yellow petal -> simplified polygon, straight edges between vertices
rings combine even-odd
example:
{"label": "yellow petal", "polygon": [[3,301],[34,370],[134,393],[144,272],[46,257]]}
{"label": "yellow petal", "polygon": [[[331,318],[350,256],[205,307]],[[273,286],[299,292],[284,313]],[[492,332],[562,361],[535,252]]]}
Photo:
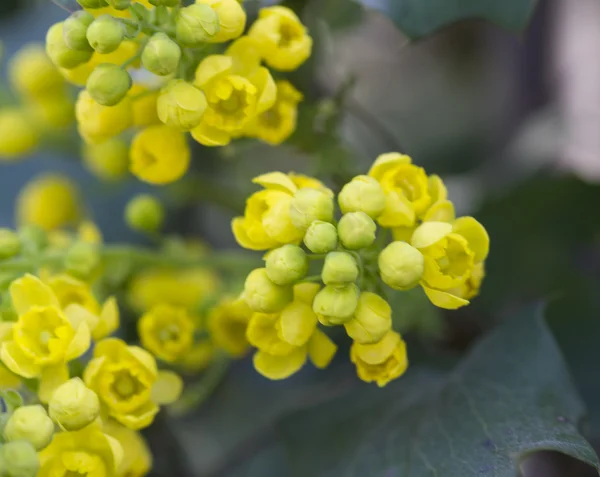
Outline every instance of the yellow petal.
{"label": "yellow petal", "polygon": [[114,297],[110,297],[103,305],[98,325],[93,330],[92,335],[93,339],[97,341],[111,334],[118,329],[120,323],[120,319],[117,301]]}
{"label": "yellow petal", "polygon": [[294,301],[299,301],[307,304],[312,306],[313,301],[320,289],[321,285],[317,283],[311,283],[307,282],[295,285],[293,289]]}
{"label": "yellow petal", "polygon": [[430,300],[435,306],[445,309],[453,310],[469,304],[469,301],[459,297],[446,292],[429,288],[423,285],[423,289]]}
{"label": "yellow petal", "polygon": [[472,217],[462,217],[454,221],[453,226],[453,232],[462,236],[467,240],[469,247],[474,253],[475,262],[480,262],[486,259],[489,252],[490,241],[488,233],[482,224]]}
{"label": "yellow petal", "polygon": [[163,405],[175,402],[181,395],[183,388],[183,382],[180,376],[173,372],[163,370],[158,372],[157,379],[152,388],[152,399],[155,403]]}
{"label": "yellow petal", "polygon": [[81,323],[75,330],[75,334],[73,338],[69,344],[65,357],[67,361],[77,358],[84,354],[90,347],[91,343],[91,334],[89,326],[85,323]]}
{"label": "yellow petal", "polygon": [[64,363],[56,366],[46,367],[42,369],[38,394],[41,401],[45,403],[49,402],[52,395],[57,388],[69,380],[69,373],[68,368]]}
{"label": "yellow petal", "polygon": [[452,222],[455,218],[455,211],[454,206],[452,202],[447,200],[443,200],[435,203],[427,210],[423,216],[423,221]]}
{"label": "yellow petal", "polygon": [[99,321],[99,319],[96,315],[92,313],[86,308],[78,304],[73,303],[67,306],[64,310],[64,312],[74,329],[77,329],[82,323],[86,323],[90,329],[94,329],[97,325]]}
{"label": "yellow petal", "polygon": [[34,378],[40,375],[41,369],[26,356],[14,341],[5,341],[0,348],[0,358],[4,364],[8,369],[16,374],[25,378]]}
{"label": "yellow petal", "polygon": [[412,161],[410,157],[396,152],[381,154],[374,162],[369,171],[368,175],[378,180],[380,180],[387,171],[399,165],[410,164]]}
{"label": "yellow petal", "polygon": [[95,358],[89,361],[84,371],[83,377],[85,384],[89,387],[93,386],[93,383],[98,375],[103,366],[106,361],[106,357],[98,357],[100,358]]}
{"label": "yellow petal", "polygon": [[308,344],[308,352],[311,362],[318,368],[323,369],[327,367],[333,358],[337,350],[337,346],[324,332],[319,329],[316,329]]}
{"label": "yellow petal", "polygon": [[20,377],[11,372],[7,367],[0,363],[0,390],[13,389],[17,389],[21,386],[21,381]]}
{"label": "yellow petal", "polygon": [[355,352],[360,359],[366,363],[372,365],[379,365],[388,359],[392,354],[402,339],[398,333],[392,330],[390,330],[381,341],[371,344],[360,344],[356,342],[352,345]]}
{"label": "yellow petal", "polygon": [[318,320],[310,304],[294,301],[283,309],[280,318],[280,328],[279,330],[281,339],[295,346],[302,346],[307,343],[313,334],[316,328]]}
{"label": "yellow petal", "polygon": [[234,73],[246,77],[256,70],[260,66],[261,58],[259,44],[255,39],[248,36],[243,36],[232,42],[226,51],[226,55],[232,57],[234,62]]}
{"label": "yellow petal", "polygon": [[446,187],[443,181],[439,176],[435,175],[430,175],[428,178],[428,190],[431,197],[433,203],[446,200],[448,195]]}
{"label": "yellow petal", "polygon": [[219,77],[230,73],[234,63],[233,59],[231,57],[223,55],[210,55],[203,60],[198,66],[195,73],[194,85],[201,89],[205,87],[207,83]]}
{"label": "yellow petal", "polygon": [[258,93],[257,110],[257,114],[260,114],[270,109],[275,103],[277,96],[277,88],[275,82],[268,69],[264,67],[260,67],[249,79],[257,89]]}
{"label": "yellow petal", "polygon": [[392,229],[392,235],[395,241],[401,241],[406,242],[410,244],[412,236],[416,227],[396,227]]}
{"label": "yellow petal", "polygon": [[12,337],[12,332],[14,324],[13,322],[0,322],[0,343],[11,339]]}
{"label": "yellow petal", "polygon": [[150,401],[137,409],[134,413],[124,414],[113,414],[113,417],[119,422],[130,429],[139,430],[149,426],[160,409],[155,403]]}
{"label": "yellow petal", "polygon": [[293,195],[297,190],[297,188],[293,181],[289,177],[289,176],[280,172],[272,172],[265,174],[261,175],[253,179],[252,182],[258,184],[267,189],[273,189],[282,191]]}
{"label": "yellow petal", "polygon": [[244,217],[237,217],[232,220],[232,230],[235,238],[239,245],[246,249],[259,251],[268,249],[277,246],[277,242],[271,239],[267,239],[259,241],[250,239],[247,233],[246,221]]}
{"label": "yellow petal", "polygon": [[27,274],[21,278],[12,282],[10,286],[10,294],[13,306],[19,316],[24,314],[33,306],[51,306],[60,307],[59,301],[50,288],[46,285],[38,278],[29,274]]}
{"label": "yellow petal", "polygon": [[107,338],[97,343],[94,349],[94,357],[98,357],[105,356],[108,360],[113,361],[119,361],[127,351],[127,344],[120,339],[116,338]]}
{"label": "yellow petal", "polygon": [[452,225],[444,222],[425,222],[418,227],[413,234],[411,241],[412,246],[418,249],[422,249],[437,243],[452,232]]}
{"label": "yellow petal", "polygon": [[114,467],[114,470],[118,469],[121,465],[123,461],[124,457],[124,450],[118,440],[104,433],[104,437],[110,449],[112,456],[113,465],[111,465],[111,471]]}
{"label": "yellow petal", "polygon": [[307,351],[305,347],[300,347],[288,354],[283,356],[272,355],[263,351],[257,351],[253,357],[253,363],[256,370],[265,377],[272,380],[280,380],[288,377],[300,370],[306,361],[307,355]]}
{"label": "yellow petal", "polygon": [[141,347],[135,346],[128,346],[127,351],[131,357],[133,357],[149,372],[154,376],[156,376],[158,372],[155,358],[147,351]]}
{"label": "yellow petal", "polygon": [[393,227],[405,226],[410,227],[414,225],[416,215],[412,203],[408,200],[404,194],[393,191],[386,191],[386,198],[384,210],[377,220],[382,227],[390,228]]}
{"label": "yellow petal", "polygon": [[209,147],[224,146],[230,143],[231,139],[231,135],[227,132],[210,126],[203,122],[198,127],[194,128],[191,132],[192,137],[199,143]]}

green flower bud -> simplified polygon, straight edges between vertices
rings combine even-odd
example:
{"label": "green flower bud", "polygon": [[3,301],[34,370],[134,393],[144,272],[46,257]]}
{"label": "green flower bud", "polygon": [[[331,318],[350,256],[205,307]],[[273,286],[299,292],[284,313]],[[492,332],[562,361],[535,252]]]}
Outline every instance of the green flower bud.
{"label": "green flower bud", "polygon": [[298,246],[289,244],[283,246],[268,253],[266,261],[266,271],[269,278],[272,282],[278,285],[286,285],[295,283],[304,277],[308,271],[309,264],[307,254]]}
{"label": "green flower bud", "polygon": [[72,69],[80,65],[89,61],[94,51],[86,51],[76,50],[69,48],[65,41],[64,34],[64,23],[55,23],[48,31],[46,37],[46,51],[48,56],[55,65],[67,69]]}
{"label": "green flower bud", "polygon": [[360,296],[356,310],[352,319],[344,324],[346,330],[349,336],[356,342],[362,344],[369,344],[378,342],[391,330],[392,324],[392,311],[390,305],[381,297],[375,293],[367,292],[362,292]]}
{"label": "green flower bud", "polygon": [[308,228],[304,237],[304,243],[308,249],[314,253],[321,254],[334,250],[337,246],[337,240],[338,236],[336,227],[330,223],[317,220],[312,222]]}
{"label": "green flower bud", "polygon": [[102,8],[108,6],[108,4],[106,0],[77,0],[77,3],[86,9],[97,9]]}
{"label": "green flower bud", "polygon": [[132,86],[132,80],[128,72],[117,65],[108,63],[98,65],[87,79],[86,88],[91,97],[99,104],[106,106],[115,106],[123,100]]}
{"label": "green flower bud", "polygon": [[94,16],[90,13],[86,11],[79,11],[74,13],[64,21],[63,28],[63,32],[65,44],[70,48],[74,50],[92,52],[93,50],[86,36],[88,28],[94,20]]}
{"label": "green flower bud", "polygon": [[141,59],[144,67],[152,73],[161,76],[169,75],[176,71],[180,62],[182,52],[178,44],[172,40],[164,33],[156,33],[150,39],[143,51]]}
{"label": "green flower bud", "polygon": [[303,188],[296,192],[290,204],[290,217],[294,226],[302,230],[306,230],[315,221],[331,222],[333,220],[334,208],[333,198],[328,194],[321,190],[309,188]]}
{"label": "green flower bud", "polygon": [[93,21],[93,23],[88,27],[87,34],[87,38],[92,48],[98,53],[105,54],[115,51],[120,45],[124,37],[124,28],[122,23],[118,20],[109,15],[101,15]]}
{"label": "green flower bud", "polygon": [[357,263],[353,256],[346,252],[334,252],[327,253],[322,271],[321,277],[323,282],[327,285],[343,285],[354,282],[358,277],[359,271]]}
{"label": "green flower bud", "polygon": [[270,280],[265,268],[260,268],[252,271],[247,277],[245,282],[243,295],[244,299],[248,305],[253,311],[265,313],[275,313],[281,311],[286,305],[292,301],[293,295],[292,286],[283,286],[277,285]]}
{"label": "green flower bud", "polygon": [[11,258],[20,253],[21,249],[21,241],[17,233],[10,229],[2,228],[0,231],[0,260]]}
{"label": "green flower bud", "polygon": [[19,228],[18,234],[25,252],[32,253],[37,253],[45,248],[48,244],[48,237],[46,232],[41,227],[34,225],[27,225]]}
{"label": "green flower bud", "polygon": [[323,288],[316,296],[313,302],[313,310],[317,315],[319,320],[323,325],[328,326],[343,324],[351,319],[358,305],[359,289],[354,283],[343,287],[329,285]]}
{"label": "green flower bud", "polygon": [[360,249],[370,246],[375,240],[377,226],[373,220],[365,212],[351,212],[344,215],[340,220],[337,227],[340,240],[345,247],[352,250]]}
{"label": "green flower bud", "polygon": [[363,212],[375,219],[383,212],[385,205],[385,194],[379,182],[370,176],[361,175],[354,178],[344,186],[338,196],[338,200],[342,213],[357,212]]}
{"label": "green flower bud", "polygon": [[38,473],[40,465],[37,453],[33,446],[28,441],[17,441],[10,442],[0,447],[0,474],[4,477],[36,477]]}
{"label": "green flower bud", "polygon": [[4,429],[4,436],[7,441],[17,441],[24,440],[29,442],[36,450],[40,450],[46,447],[50,442],[54,434],[54,425],[43,406],[39,405],[31,405],[17,408],[10,417]]}
{"label": "green flower bud", "polygon": [[100,258],[97,246],[93,244],[85,242],[76,242],[66,253],[64,266],[66,272],[78,278],[85,280],[89,278],[96,270],[100,263]]}
{"label": "green flower bud", "polygon": [[107,0],[109,5],[110,6],[117,10],[126,10],[131,5],[132,1],[133,0]]}
{"label": "green flower bud", "polygon": [[424,258],[420,251],[405,242],[396,241],[389,244],[379,255],[378,262],[380,274],[383,281],[389,286],[394,289],[401,290],[407,290],[417,285],[422,277],[424,270]]}
{"label": "green flower bud", "polygon": [[125,222],[133,229],[141,232],[150,233],[157,232],[163,225],[165,214],[163,206],[155,197],[147,194],[140,194],[130,200],[125,209]]}
{"label": "green flower bud", "polygon": [[190,83],[180,79],[170,81],[161,91],[157,101],[157,115],[162,122],[170,126],[178,128],[185,131],[193,129],[200,124],[207,107],[207,101],[203,92]]}
{"label": "green flower bud", "polygon": [[83,428],[90,424],[98,417],[100,410],[100,404],[97,394],[86,386],[80,378],[73,378],[60,386],[55,390],[49,402],[49,415],[63,430],[70,431],[75,431]]}
{"label": "green flower bud", "polygon": [[194,47],[200,46],[208,41],[217,34],[220,28],[219,19],[217,13],[209,6],[205,4],[193,4],[180,10],[176,20],[176,35],[179,42],[185,46]]}

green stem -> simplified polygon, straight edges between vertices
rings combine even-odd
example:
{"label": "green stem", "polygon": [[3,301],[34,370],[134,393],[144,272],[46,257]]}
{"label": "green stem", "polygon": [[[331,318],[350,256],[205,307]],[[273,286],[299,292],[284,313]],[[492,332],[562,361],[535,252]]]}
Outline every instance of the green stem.
{"label": "green stem", "polygon": [[313,276],[308,276],[300,281],[305,283],[308,282],[317,282],[321,281],[321,275],[311,275]]}

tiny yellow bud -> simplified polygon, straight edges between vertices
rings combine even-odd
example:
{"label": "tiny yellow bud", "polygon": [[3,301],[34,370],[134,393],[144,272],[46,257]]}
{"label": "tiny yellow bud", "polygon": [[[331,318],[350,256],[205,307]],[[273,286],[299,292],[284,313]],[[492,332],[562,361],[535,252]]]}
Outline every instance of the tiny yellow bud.
{"label": "tiny yellow bud", "polygon": [[183,80],[172,80],[162,89],[157,101],[157,110],[158,116],[161,121],[169,126],[178,128],[185,131],[189,131],[199,125],[201,122],[207,107],[207,101],[203,92],[190,83]]}
{"label": "tiny yellow bud", "polygon": [[343,285],[354,282],[358,277],[359,272],[357,263],[353,256],[346,252],[334,252],[327,253],[324,264],[321,276],[323,282],[327,285]]}
{"label": "tiny yellow bud", "polygon": [[423,275],[424,269],[424,258],[420,251],[405,242],[396,241],[389,244],[379,255],[378,262],[381,278],[389,287],[399,290],[407,290],[417,285]]}
{"label": "tiny yellow bud", "polygon": [[10,258],[20,253],[21,247],[21,241],[17,233],[12,230],[4,228],[0,228],[0,260]]}
{"label": "tiny yellow bud", "polygon": [[328,326],[342,324],[350,320],[355,312],[358,304],[359,292],[359,288],[354,284],[350,284],[342,287],[329,285],[323,288],[316,296],[313,302],[313,310],[317,315],[320,322],[324,325]]}
{"label": "tiny yellow bud", "polygon": [[49,415],[63,430],[70,431],[75,431],[83,428],[90,424],[98,417],[100,410],[100,403],[97,394],[86,386],[80,378],[73,378],[60,386],[55,390],[49,402]]}
{"label": "tiny yellow bud", "polygon": [[86,86],[88,92],[94,101],[103,106],[114,106],[121,102],[128,92],[132,85],[132,80],[128,72],[115,64],[99,64],[94,70],[88,79]]}
{"label": "tiny yellow bud", "polygon": [[374,242],[376,234],[377,227],[373,219],[363,212],[351,212],[344,215],[340,220],[338,224],[338,232],[340,240],[345,247],[352,250],[364,248],[369,246]]}
{"label": "tiny yellow bud", "polygon": [[89,61],[93,55],[93,51],[86,51],[76,50],[69,48],[65,41],[64,34],[64,23],[55,23],[48,31],[46,37],[46,51],[49,57],[55,65],[59,66],[66,69],[72,69],[80,65]]}
{"label": "tiny yellow bud", "polygon": [[29,154],[38,146],[40,138],[35,126],[24,111],[14,108],[0,110],[0,148],[0,161],[8,160],[12,161],[20,159]]}
{"label": "tiny yellow bud", "polygon": [[13,442],[9,442],[0,447],[0,469],[2,477],[37,477],[40,465],[39,459],[36,451],[32,445],[26,441],[17,441]]}
{"label": "tiny yellow bud", "polygon": [[86,36],[88,27],[91,25],[94,20],[94,16],[90,13],[86,11],[77,11],[64,21],[63,28],[63,32],[65,44],[71,49],[79,51],[93,51],[93,50]]}
{"label": "tiny yellow bud", "polygon": [[210,42],[219,43],[231,40],[239,37],[244,31],[246,23],[246,13],[239,0],[196,0],[196,4],[205,4],[214,9],[218,17],[219,23],[219,30],[215,36],[210,39]]}
{"label": "tiny yellow bud", "polygon": [[267,255],[266,264],[266,271],[269,278],[272,282],[278,285],[286,285],[295,283],[304,277],[308,271],[308,259],[306,254],[298,245],[287,244],[277,249],[273,250]]}
{"label": "tiny yellow bud", "polygon": [[105,7],[108,5],[106,0],[77,0],[77,3],[86,9],[97,9]]}
{"label": "tiny yellow bud", "polygon": [[243,298],[253,311],[265,313],[275,313],[282,310],[286,305],[292,301],[293,295],[292,286],[283,286],[277,285],[270,280],[265,268],[254,269],[247,277],[244,286]]}
{"label": "tiny yellow bud", "polygon": [[150,72],[159,76],[166,76],[175,72],[179,65],[182,52],[178,44],[172,40],[164,33],[156,33],[150,39],[143,51],[141,59],[144,67]]}
{"label": "tiny yellow bud", "polygon": [[109,15],[101,15],[93,21],[87,30],[87,38],[92,48],[97,52],[103,54],[111,53],[117,49],[123,40],[124,36],[124,28],[122,23],[118,20]]}
{"label": "tiny yellow bud", "polygon": [[322,190],[309,188],[301,188],[295,194],[290,205],[290,217],[293,224],[297,229],[307,230],[311,223],[318,220],[330,223],[333,219],[334,209],[334,205],[332,197]]}
{"label": "tiny yellow bud", "polygon": [[390,305],[381,297],[375,293],[367,292],[362,292],[359,299],[357,308],[352,319],[344,324],[348,335],[356,342],[363,344],[367,344],[379,342],[391,329],[392,325],[392,311]]}
{"label": "tiny yellow bud", "polygon": [[158,231],[163,225],[165,213],[162,204],[153,196],[146,194],[140,194],[128,202],[125,211],[125,220],[130,227],[136,230],[147,233],[153,233]]}
{"label": "tiny yellow bud", "polygon": [[365,175],[361,175],[356,177],[344,186],[338,196],[338,200],[342,213],[355,212],[363,212],[375,219],[382,213],[385,207],[385,194],[379,182],[373,178]]}
{"label": "tiny yellow bud", "polygon": [[46,447],[50,442],[54,434],[54,425],[43,406],[39,405],[31,405],[17,408],[10,417],[4,429],[4,436],[7,441],[28,441],[36,450],[40,450]]}
{"label": "tiny yellow bud", "polygon": [[[47,54],[44,46],[36,43],[32,43],[25,46],[18,51],[10,60],[8,72],[11,86],[22,95],[36,99],[46,99],[51,95],[55,94],[63,89],[65,81],[62,75],[50,59]],[[0,128],[3,132],[7,130],[0,126]]]}
{"label": "tiny yellow bud", "polygon": [[119,138],[112,138],[97,144],[90,144],[84,143],[82,156],[86,166],[94,175],[103,180],[110,181],[118,180],[124,177],[128,173],[129,157],[129,145],[123,140]]}
{"label": "tiny yellow bud", "polygon": [[209,5],[201,4],[193,4],[180,10],[176,20],[176,35],[179,42],[184,45],[190,47],[195,47],[200,46],[204,43],[210,41],[220,30],[218,14]]}
{"label": "tiny yellow bud", "polygon": [[100,258],[96,244],[84,242],[77,242],[67,251],[65,258],[65,270],[72,275],[83,280],[88,279],[96,270],[100,262]]}
{"label": "tiny yellow bud", "polygon": [[321,254],[329,252],[333,250],[337,247],[337,242],[338,236],[336,227],[330,223],[317,220],[312,222],[308,228],[304,237],[304,243],[309,250],[317,254]]}

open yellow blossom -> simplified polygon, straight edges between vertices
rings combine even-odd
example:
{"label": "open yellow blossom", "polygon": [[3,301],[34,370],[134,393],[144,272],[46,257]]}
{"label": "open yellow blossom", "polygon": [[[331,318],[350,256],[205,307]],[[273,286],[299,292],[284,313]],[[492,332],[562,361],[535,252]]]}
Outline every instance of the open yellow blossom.
{"label": "open yellow blossom", "polygon": [[30,119],[26,111],[17,108],[0,109],[0,131],[2,131],[0,138],[0,161],[16,161],[33,152],[38,145],[40,139],[34,123]]}
{"label": "open yellow blossom", "polygon": [[296,69],[310,57],[312,49],[312,39],[308,34],[306,29],[294,12],[290,8],[278,6],[260,9],[259,18],[253,25],[247,35],[256,40],[259,45],[261,53],[266,63],[272,68],[284,71],[288,71]]}
{"label": "open yellow blossom", "polygon": [[189,166],[191,153],[184,134],[179,130],[163,125],[157,125],[148,127],[136,135],[132,143],[130,171],[141,180],[153,184],[160,185],[173,182],[181,178],[185,173]]}
{"label": "open yellow blossom", "polygon": [[41,467],[37,477],[72,476],[115,477],[122,474],[118,473],[123,457],[123,449],[120,443],[114,438],[102,432],[99,425],[93,424],[79,431],[56,433],[50,445],[40,453],[40,461]]}
{"label": "open yellow blossom", "polygon": [[173,363],[183,358],[191,349],[194,337],[195,325],[185,308],[164,304],[159,304],[151,309],[142,316],[138,322],[138,332],[143,346],[157,357],[167,362]]}
{"label": "open yellow blossom", "polygon": [[253,313],[244,300],[239,299],[224,299],[211,310],[208,319],[208,327],[211,337],[217,345],[235,357],[243,356],[247,352],[249,345],[246,335],[248,325]]}
{"label": "open yellow blossom", "polygon": [[421,283],[425,292],[434,305],[448,309],[455,309],[468,304],[468,299],[475,295],[483,277],[483,262],[489,253],[489,237],[484,227],[472,217],[462,217],[452,223],[442,222],[425,222],[416,229],[412,237],[412,245],[424,255],[424,270]]}
{"label": "open yellow blossom", "polygon": [[275,83],[268,69],[262,67],[256,57],[256,63],[252,63],[246,58],[233,57],[243,53],[244,49],[233,49],[229,55],[212,55],[207,57],[198,65],[195,75],[194,85],[205,92],[208,105],[201,122],[199,126],[192,130],[192,135],[195,140],[206,146],[222,146],[228,144],[232,138],[241,135],[247,124],[257,115],[271,108],[276,99],[276,88]]}
{"label": "open yellow blossom", "polygon": [[129,429],[111,420],[104,423],[103,430],[106,434],[117,440],[123,449],[123,457],[117,473],[120,477],[143,477],[148,473],[152,465],[152,456],[146,442],[139,432]]}
{"label": "open yellow blossom", "polygon": [[130,97],[126,97],[115,106],[104,106],[94,101],[90,95],[86,90],[82,90],[79,95],[75,108],[79,131],[82,137],[86,142],[95,143],[102,142],[120,134],[130,127],[133,122],[133,109]]}
{"label": "open yellow blossom", "polygon": [[389,331],[380,342],[372,344],[360,344],[356,342],[352,345],[350,354],[351,360],[356,366],[358,377],[365,382],[376,382],[379,387],[385,386],[386,384],[402,375],[406,370],[408,366],[408,361],[405,342],[397,332],[393,331]]}
{"label": "open yellow blossom", "polygon": [[46,174],[38,177],[29,182],[21,191],[17,200],[16,210],[17,222],[22,225],[36,225],[48,231],[72,225],[78,221],[81,215],[81,210],[79,192],[73,183],[65,176],[54,174]]}
{"label": "open yellow blossom", "polygon": [[67,362],[81,356],[90,347],[90,330],[86,322],[74,316],[69,316],[61,310],[59,300],[48,286],[32,275],[26,275],[10,284],[10,293],[12,304],[18,316],[18,320],[12,325],[11,333],[3,333],[0,351],[0,358],[5,366],[16,374],[25,378],[40,378],[39,396],[42,401],[48,401],[54,389],[67,380],[69,376]]}
{"label": "open yellow blossom", "polygon": [[272,145],[277,145],[283,143],[296,130],[297,120],[297,107],[303,96],[290,82],[281,80],[276,83],[277,89],[277,98],[275,104],[268,110],[260,114],[247,126],[245,134],[250,137],[254,137]]}
{"label": "open yellow blossom", "polygon": [[22,95],[33,98],[39,99],[49,94],[62,93],[65,82],[58,70],[47,56],[44,45],[35,43],[30,43],[21,48],[10,60],[8,72],[12,87]]}
{"label": "open yellow blossom", "polygon": [[304,235],[303,231],[292,224],[290,213],[290,206],[295,193],[300,189],[309,188],[317,188],[326,192],[331,193],[324,185],[315,179],[304,176],[291,174],[287,175],[280,172],[272,172],[254,178],[253,182],[262,186],[264,189],[251,195],[246,202],[245,216],[235,218],[232,223],[232,227],[235,238],[242,247],[253,250],[266,250],[290,243],[299,243]]}
{"label": "open yellow blossom", "polygon": [[219,31],[208,40],[212,43],[219,43],[228,41],[238,37],[244,32],[246,21],[246,12],[238,0],[196,0],[196,4],[207,4],[216,12],[219,20]]}
{"label": "open yellow blossom", "polygon": [[159,409],[158,404],[168,404],[178,399],[182,389],[181,378],[172,372],[158,371],[154,357],[142,348],[135,346],[129,346],[120,339],[109,338],[99,342],[94,349],[94,356],[85,369],[83,378],[87,386],[97,394],[108,415],[132,430],[139,430],[151,424]]}

